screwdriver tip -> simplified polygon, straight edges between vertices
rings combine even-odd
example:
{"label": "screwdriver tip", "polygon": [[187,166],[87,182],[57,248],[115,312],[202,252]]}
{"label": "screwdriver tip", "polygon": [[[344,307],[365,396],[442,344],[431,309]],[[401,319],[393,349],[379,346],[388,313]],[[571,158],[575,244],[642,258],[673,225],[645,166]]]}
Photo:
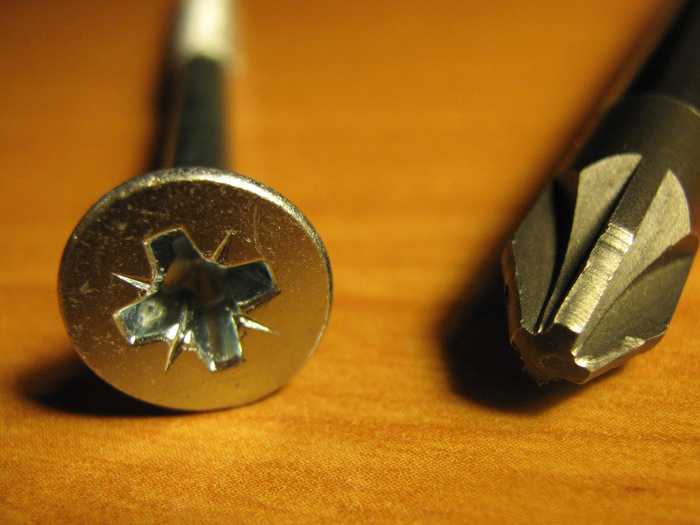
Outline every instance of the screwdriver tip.
{"label": "screwdriver tip", "polygon": [[700,136],[700,120],[694,112],[668,100],[652,97],[623,103],[576,162],[543,190],[503,251],[502,266],[508,294],[508,320],[511,343],[520,353],[526,370],[539,382],[562,379],[581,384],[621,364],[633,356],[654,346],[666,331],[688,275],[697,246],[692,205],[697,187],[694,141],[678,141],[679,130],[696,137]]}

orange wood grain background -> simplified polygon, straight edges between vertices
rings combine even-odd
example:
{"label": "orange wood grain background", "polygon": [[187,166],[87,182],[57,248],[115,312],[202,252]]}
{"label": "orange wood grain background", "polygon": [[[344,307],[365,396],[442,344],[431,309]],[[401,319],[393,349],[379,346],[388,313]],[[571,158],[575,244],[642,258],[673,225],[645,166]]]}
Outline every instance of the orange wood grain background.
{"label": "orange wood grain background", "polygon": [[574,523],[700,523],[700,270],[692,272],[671,329],[662,344],[616,373],[584,387],[553,385],[539,390],[524,380],[507,348],[497,268],[499,246],[576,131],[616,69],[657,15],[662,0],[444,2],[240,2],[238,66],[230,118],[236,169],[276,188],[304,209],[326,241],[335,271],[336,302],[329,330],[318,352],[291,384],[264,402],[236,410],[188,415],[162,413],[116,393],[89,375],[72,353],[57,309],[55,278],[63,243],[83,211],[106,190],[147,168],[155,133],[154,97],[172,2],[4,1],[0,18],[0,174],[2,253],[0,257],[0,522],[145,523],[481,522]]}

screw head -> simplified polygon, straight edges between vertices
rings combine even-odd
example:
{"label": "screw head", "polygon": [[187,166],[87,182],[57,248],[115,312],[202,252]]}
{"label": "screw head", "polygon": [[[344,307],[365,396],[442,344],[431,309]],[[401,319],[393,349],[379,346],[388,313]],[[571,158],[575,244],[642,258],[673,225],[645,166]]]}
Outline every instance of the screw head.
{"label": "screw head", "polygon": [[231,172],[205,168],[176,168],[150,173],[134,178],[105,195],[86,213],[67,241],[59,272],[59,300],[66,328],[79,355],[98,376],[125,393],[152,404],[183,410],[207,410],[248,404],[270,394],[288,382],[315,349],[325,329],[330,311],[332,291],[330,264],[322,241],[303,214],[281,195],[255,181]]}

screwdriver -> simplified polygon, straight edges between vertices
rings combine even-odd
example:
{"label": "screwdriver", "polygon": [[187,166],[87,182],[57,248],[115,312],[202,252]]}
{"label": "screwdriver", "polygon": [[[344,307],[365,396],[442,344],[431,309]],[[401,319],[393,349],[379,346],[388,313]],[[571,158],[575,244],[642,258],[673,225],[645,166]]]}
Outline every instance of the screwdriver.
{"label": "screwdriver", "polygon": [[626,92],[605,115],[583,145],[577,148],[565,168],[543,189],[505,247],[501,260],[507,296],[508,331],[511,343],[520,355],[526,371],[540,384],[560,379],[583,384],[657,344],[669,326],[697,249],[697,213],[700,190],[700,2],[689,2],[680,12],[665,38]]}

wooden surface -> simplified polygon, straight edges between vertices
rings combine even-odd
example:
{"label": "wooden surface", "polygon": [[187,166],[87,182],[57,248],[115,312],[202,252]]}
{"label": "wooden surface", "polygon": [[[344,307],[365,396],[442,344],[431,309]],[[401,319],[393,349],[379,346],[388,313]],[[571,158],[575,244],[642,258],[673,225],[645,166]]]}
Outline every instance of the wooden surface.
{"label": "wooden surface", "polygon": [[153,97],[171,4],[156,2],[5,1],[0,19],[0,101],[1,231],[4,244],[0,264],[0,522],[145,523],[179,522],[274,523],[349,522],[700,523],[700,271],[693,270],[672,326],[663,343],[622,370],[585,387],[534,388],[516,372],[506,346],[497,261],[499,246],[621,61],[654,17],[661,0],[497,2],[245,2],[240,5],[239,71],[231,117],[237,169],[277,188],[304,209],[325,239],[335,271],[336,299],[330,328],[317,354],[287,388],[265,401],[242,409],[195,415],[168,415],[125,398],[93,378],[73,356],[56,306],[55,277],[63,244],[80,215],[97,197],[121,181],[146,169],[154,133]]}

